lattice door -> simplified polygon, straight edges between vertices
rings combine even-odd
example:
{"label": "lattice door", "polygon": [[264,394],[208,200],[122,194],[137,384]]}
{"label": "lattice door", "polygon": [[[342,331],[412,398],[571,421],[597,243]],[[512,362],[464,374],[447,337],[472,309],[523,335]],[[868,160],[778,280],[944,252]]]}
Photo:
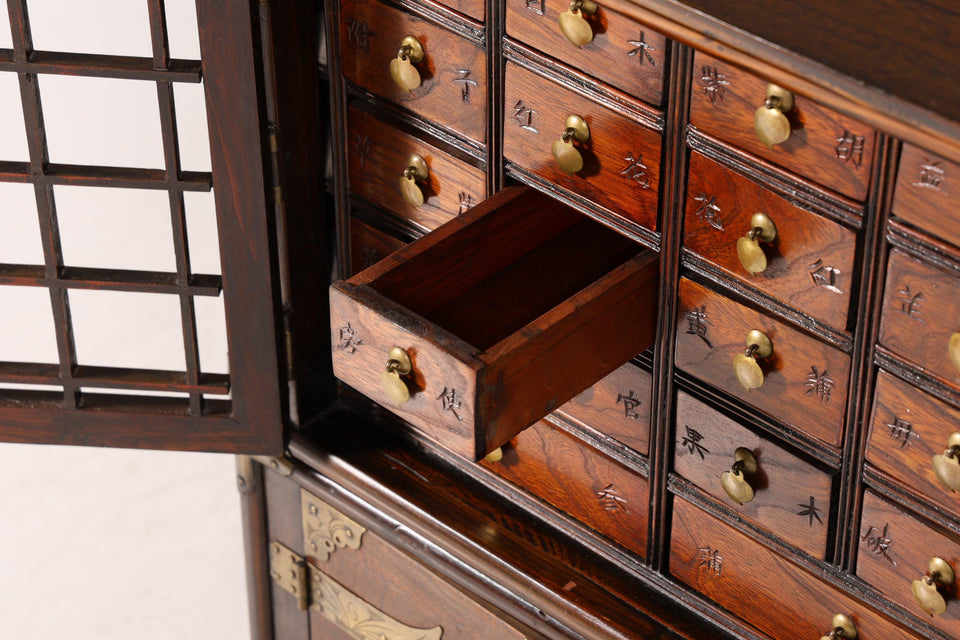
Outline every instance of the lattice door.
{"label": "lattice door", "polygon": [[[184,2],[150,0],[89,3],[60,0],[52,12],[49,0],[7,0],[9,40],[0,32],[0,104],[19,113],[0,122],[0,316],[7,318],[0,335],[0,440],[13,441],[263,453],[278,453],[282,441],[275,284],[264,173],[255,27],[250,1],[185,0],[194,35],[168,32],[171,10],[183,15]],[[121,53],[89,51],[90,29],[78,23],[64,48],[49,38],[51,23],[70,19],[76,10],[98,27],[117,22]],[[161,245],[158,259],[138,247],[143,235]],[[192,151],[207,129],[210,150]],[[81,246],[91,237],[97,238],[97,247]],[[141,113],[149,117],[125,130]],[[15,236],[11,230],[28,229],[26,236]],[[194,55],[176,58],[178,48]]]}

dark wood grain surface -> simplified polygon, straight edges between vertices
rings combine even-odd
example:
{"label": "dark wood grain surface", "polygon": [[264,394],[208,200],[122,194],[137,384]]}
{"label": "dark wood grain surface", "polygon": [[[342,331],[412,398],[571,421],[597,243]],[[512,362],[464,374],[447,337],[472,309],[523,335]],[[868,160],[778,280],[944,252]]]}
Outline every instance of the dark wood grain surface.
{"label": "dark wood grain surface", "polygon": [[373,265],[407,244],[405,241],[369,225],[354,217],[350,223],[351,255],[352,272],[357,273]]}
{"label": "dark wood grain surface", "polygon": [[906,143],[901,151],[893,209],[893,214],[928,233],[941,238],[960,247],[960,231],[955,224],[957,200],[960,196],[960,166],[915,146]]}

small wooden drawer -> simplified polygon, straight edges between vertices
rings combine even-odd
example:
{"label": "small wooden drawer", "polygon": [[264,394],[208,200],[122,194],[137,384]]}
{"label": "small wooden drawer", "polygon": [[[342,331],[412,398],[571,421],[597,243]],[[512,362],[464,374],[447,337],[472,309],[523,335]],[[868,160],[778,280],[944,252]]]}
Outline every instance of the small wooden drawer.
{"label": "small wooden drawer", "polygon": [[[841,446],[850,363],[849,356],[779,320],[740,305],[722,295],[686,279],[681,279],[679,312],[675,359],[677,366],[740,399],[744,402],[791,426],[834,447]],[[738,382],[733,360],[748,349],[747,337],[754,329],[761,332],[772,342],[772,356],[756,359],[763,373],[762,386],[748,391]]]}
{"label": "small wooden drawer", "polygon": [[933,456],[943,454],[949,447],[947,441],[954,432],[960,431],[960,409],[947,405],[884,371],[879,370],[872,413],[872,423],[866,456],[868,462],[900,483],[904,490],[929,499],[942,508],[960,516],[960,500],[957,493],[946,487],[939,479],[934,471]]}
{"label": "small wooden drawer", "polygon": [[779,640],[804,640],[831,635],[833,617],[840,613],[852,619],[862,640],[917,640],[914,636],[846,594],[744,534],[679,497],[674,502],[671,543],[670,571],[675,577],[718,603],[772,638]]}
{"label": "small wooden drawer", "polygon": [[[535,190],[510,187],[348,281],[335,283],[330,290],[333,364],[335,376],[385,406],[435,440],[464,457],[481,458],[652,344],[656,325],[658,266],[657,255]],[[409,374],[387,373],[384,368],[395,346],[405,351],[413,366]]]}
{"label": "small wooden drawer", "polygon": [[[507,160],[561,187],[588,199],[615,214],[649,229],[656,228],[660,159],[660,135],[639,121],[617,113],[513,63],[506,66],[505,95],[504,155]],[[554,141],[560,139],[569,116],[580,116],[589,126],[589,139],[586,143],[573,142],[583,157],[583,169],[572,175],[561,170],[551,152]]]}
{"label": "small wooden drawer", "polygon": [[694,73],[690,111],[690,122],[700,130],[785,168],[846,196],[862,201],[866,199],[875,145],[875,131],[862,123],[827,109],[801,96],[794,95],[794,105],[786,114],[791,129],[789,139],[768,149],[755,132],[755,112],[766,103],[768,83],[776,83],[776,79],[761,79],[744,70],[698,51],[694,59]]}
{"label": "small wooden drawer", "polygon": [[[684,246],[729,275],[841,330],[847,329],[852,289],[860,278],[855,269],[856,232],[826,218],[801,208],[770,190],[694,151],[690,163],[684,226]],[[775,238],[768,243],[757,238],[767,264],[743,262],[738,253],[738,244],[754,229],[753,220],[757,212],[766,215],[775,227]]]}
{"label": "small wooden drawer", "polygon": [[351,217],[350,224],[351,265],[352,273],[357,273],[374,265],[384,258],[407,244],[406,242],[365,223],[355,217]]}
{"label": "small wooden drawer", "polygon": [[[919,261],[897,250],[892,250],[889,257],[879,339],[880,344],[960,391],[960,337],[957,333],[960,328],[960,301],[957,296],[960,286],[960,277]],[[953,352],[957,355],[951,356],[951,340],[954,344]]]}
{"label": "small wooden drawer", "polygon": [[[825,555],[831,508],[831,476],[706,405],[681,392],[677,396],[676,424],[674,438],[674,470],[738,512],[743,518],[770,531],[785,541],[821,559]],[[756,473],[740,473],[755,493],[752,499],[739,504],[724,491],[722,475],[730,471],[735,461],[735,451],[740,448],[748,449],[757,461]]]}
{"label": "small wooden drawer", "polygon": [[650,409],[652,382],[650,373],[628,362],[561,407],[560,411],[566,416],[615,439],[640,453],[647,455],[649,447]]}
{"label": "small wooden drawer", "polygon": [[481,23],[485,20],[485,0],[442,0],[441,4]]}
{"label": "small wooden drawer", "polygon": [[559,60],[581,72],[655,106],[662,105],[667,41],[663,35],[610,8],[608,4],[600,3],[595,14],[582,16],[590,25],[594,35],[591,42],[580,47],[573,45],[561,32],[558,22],[559,15],[569,10],[570,2],[563,0],[506,0],[506,32],[508,36]]}
{"label": "small wooden drawer", "polygon": [[599,452],[589,445],[544,420],[519,434],[504,447],[502,458],[497,462],[485,461],[487,467],[545,501],[586,524],[642,557],[646,555],[649,484],[646,479]]}
{"label": "small wooden drawer", "polygon": [[956,223],[957,202],[960,197],[960,166],[911,145],[904,144],[901,153],[893,206],[894,215],[926,232],[949,242],[960,247],[960,227]]}
{"label": "small wooden drawer", "polygon": [[899,508],[883,500],[868,490],[864,496],[856,570],[857,575],[898,605],[955,638],[960,636],[960,587],[956,581],[950,586],[939,586],[938,590],[945,600],[946,610],[940,615],[930,615],[921,608],[914,597],[913,582],[922,578],[927,572],[930,559],[936,557],[945,560],[955,572],[960,572],[960,541],[935,529]]}
{"label": "small wooden drawer", "polygon": [[[393,127],[352,105],[348,113],[348,160],[350,188],[352,192],[427,230],[432,230],[483,200],[486,194],[485,172],[412,135]],[[418,156],[427,168],[425,178],[415,178],[414,184],[423,196],[423,203],[416,207],[404,198],[401,184],[406,182],[405,172],[412,163],[411,156]]]}
{"label": "small wooden drawer", "polygon": [[[480,144],[485,143],[486,101],[486,57],[482,48],[439,26],[375,0],[345,0],[341,5],[340,30],[343,73],[349,81],[375,94],[399,104],[426,120],[434,122]],[[407,35],[416,37],[424,49],[424,59],[416,65],[422,80],[421,85],[412,91],[406,91],[394,82],[390,69],[391,61],[398,57],[402,41]]]}

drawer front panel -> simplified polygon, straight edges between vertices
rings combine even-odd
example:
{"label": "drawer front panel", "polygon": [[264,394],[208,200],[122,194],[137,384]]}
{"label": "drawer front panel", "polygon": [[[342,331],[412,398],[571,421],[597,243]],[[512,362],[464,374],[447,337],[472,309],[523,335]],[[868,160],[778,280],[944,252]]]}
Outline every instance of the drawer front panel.
{"label": "drawer front panel", "polygon": [[765,103],[767,85],[776,80],[763,80],[739,68],[697,51],[695,56],[690,117],[693,125],[707,133],[847,196],[859,200],[866,199],[876,136],[874,130],[859,122],[831,111],[801,96],[794,96],[794,108],[786,114],[792,126],[788,141],[769,148],[760,141],[754,127],[755,111]]}
{"label": "drawer front panel", "polygon": [[582,16],[591,25],[594,36],[591,42],[580,47],[573,45],[561,32],[558,22],[559,15],[567,11],[571,3],[563,0],[506,0],[506,34],[555,58],[581,72],[655,106],[659,106],[662,102],[667,41],[664,36],[601,4],[595,14]]}
{"label": "drawer front panel", "polygon": [[650,404],[652,381],[650,373],[631,363],[627,363],[561,407],[560,412],[619,441],[644,455],[649,453]]}
{"label": "drawer front panel", "polygon": [[916,226],[955,245],[960,247],[960,227],[956,223],[960,193],[960,185],[957,180],[960,175],[960,166],[908,144],[904,144],[900,158],[893,209],[895,215]]}
{"label": "drawer front panel", "polygon": [[[760,526],[816,557],[823,557],[827,541],[828,521],[831,511],[831,477],[805,461],[783,450],[766,439],[682,392],[677,397],[674,460],[674,470],[738,512],[743,518]],[[751,501],[739,505],[724,492],[720,475],[731,470],[734,460],[734,451],[740,447],[748,448],[758,461],[757,473],[743,476],[756,493]]]}
{"label": "drawer front panel", "polygon": [[[773,192],[693,151],[691,158],[684,226],[684,242],[686,247],[719,268],[728,275],[757,288],[808,314],[812,315],[841,330],[847,329],[851,290],[860,277],[854,269],[856,233],[812,212],[800,208]],[[776,226],[776,240],[760,244],[768,262],[764,271],[754,274],[748,272],[738,256],[738,241],[751,231],[751,217],[758,212],[766,214]]]}
{"label": "drawer front panel", "polygon": [[925,497],[960,517],[960,500],[957,493],[950,490],[936,476],[932,462],[932,456],[942,454],[949,448],[947,442],[952,433],[960,431],[960,411],[924,393],[881,369],[878,375],[872,415],[872,423],[867,452],[867,461],[899,482],[903,489]]}
{"label": "drawer front panel", "polygon": [[[424,119],[438,123],[480,144],[484,143],[486,112],[486,58],[482,49],[456,35],[420,18],[372,0],[347,0],[341,4],[340,32],[343,45],[342,59],[343,73],[349,81],[379,96],[397,103]],[[425,59],[416,65],[423,83],[411,93],[402,89],[391,78],[390,62],[397,57],[403,37],[413,35],[424,47]]]}
{"label": "drawer front panel", "polygon": [[674,502],[670,570],[674,576],[777,640],[807,640],[830,635],[832,616],[841,613],[853,618],[861,640],[908,640],[914,637],[830,585],[826,584],[738,531],[731,528],[678,497]]}
{"label": "drawer front panel", "polygon": [[950,354],[951,337],[960,329],[960,299],[956,296],[960,288],[960,278],[918,261],[894,249],[890,254],[883,306],[879,342],[914,364],[960,390],[960,357],[955,366]]}
{"label": "drawer front panel", "polygon": [[[660,135],[640,123],[617,114],[580,95],[565,89],[512,63],[506,65],[504,144],[504,158],[549,181],[582,196],[620,216],[653,230],[656,224],[660,160]],[[590,135],[589,141],[583,145],[576,143],[584,158],[584,168],[573,176],[561,170],[552,156],[551,148],[554,141],[560,139],[569,115],[578,115],[588,123]]]}
{"label": "drawer front panel", "polygon": [[955,581],[952,586],[938,588],[946,601],[946,610],[942,615],[930,616],[916,603],[911,584],[925,575],[930,557],[941,557],[956,571],[960,569],[960,542],[929,527],[912,516],[868,491],[864,497],[856,572],[858,576],[903,608],[954,637],[960,636],[960,589]]}
{"label": "drawer front panel", "polygon": [[486,466],[552,505],[564,511],[641,556],[646,555],[648,504],[649,487],[646,479],[600,453],[585,443],[560,430],[547,421],[540,421],[514,438],[509,445],[503,446],[503,457],[497,462],[484,461]]}
{"label": "drawer front panel", "polygon": [[357,273],[377,263],[407,243],[399,239],[369,225],[352,216],[350,223],[351,265],[352,273]]}
{"label": "drawer front panel", "polygon": [[[485,172],[474,167],[411,135],[397,129],[356,108],[351,108],[348,113],[349,165],[350,188],[352,192],[427,230],[432,230],[441,224],[467,210],[484,199],[486,193]],[[418,207],[414,207],[404,199],[401,190],[401,182],[411,154],[419,155],[425,162],[429,172],[426,180],[416,182],[424,198],[424,202]]]}
{"label": "drawer front panel", "polygon": [[[722,389],[746,403],[834,447],[841,446],[850,363],[847,355],[767,315],[742,306],[692,281],[681,279],[676,358],[679,367]],[[764,374],[763,385],[748,392],[739,383],[734,371],[734,357],[745,352],[747,333],[759,329],[773,344],[773,356],[757,360]]]}
{"label": "drawer front panel", "polygon": [[484,0],[443,0],[443,4],[479,22],[485,21],[485,4]]}

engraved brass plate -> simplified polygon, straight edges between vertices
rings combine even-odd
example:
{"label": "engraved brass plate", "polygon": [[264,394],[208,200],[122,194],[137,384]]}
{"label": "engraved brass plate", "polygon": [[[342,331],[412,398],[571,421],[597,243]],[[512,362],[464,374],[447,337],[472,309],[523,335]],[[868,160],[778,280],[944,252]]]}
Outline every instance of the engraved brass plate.
{"label": "engraved brass plate", "polygon": [[322,562],[327,561],[332,553],[338,550],[347,548],[358,550],[362,542],[362,537],[366,529],[302,488],[301,493],[301,511],[304,546],[306,554]]}
{"label": "engraved brass plate", "polygon": [[302,557],[280,543],[273,541],[270,546],[270,574],[274,581],[284,590],[297,597],[299,610],[304,611],[309,607],[309,584],[307,563]]}

